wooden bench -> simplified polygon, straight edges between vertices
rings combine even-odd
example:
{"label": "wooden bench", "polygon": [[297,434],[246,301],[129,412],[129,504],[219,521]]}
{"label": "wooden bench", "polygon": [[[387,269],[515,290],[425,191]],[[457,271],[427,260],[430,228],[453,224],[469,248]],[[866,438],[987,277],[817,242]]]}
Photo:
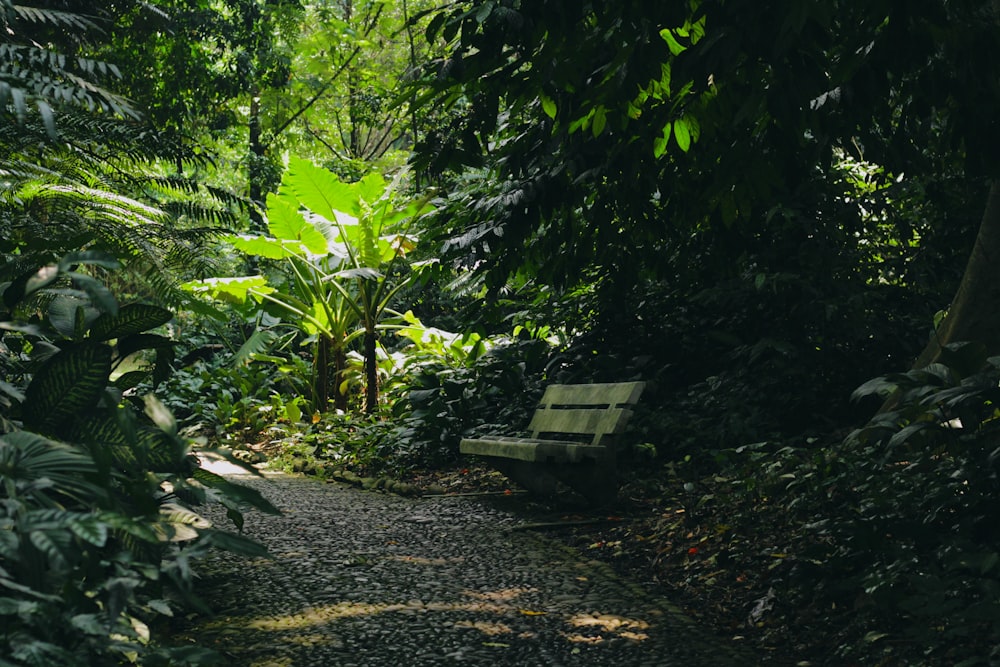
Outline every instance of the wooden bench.
{"label": "wooden bench", "polygon": [[599,504],[611,502],[617,497],[617,479],[615,459],[614,439],[622,433],[645,386],[643,382],[570,385],[552,385],[548,387],[528,427],[532,437],[487,436],[463,439],[460,444],[460,453],[484,457],[501,472],[534,493],[551,496],[556,490],[556,482],[562,482],[592,502]]}

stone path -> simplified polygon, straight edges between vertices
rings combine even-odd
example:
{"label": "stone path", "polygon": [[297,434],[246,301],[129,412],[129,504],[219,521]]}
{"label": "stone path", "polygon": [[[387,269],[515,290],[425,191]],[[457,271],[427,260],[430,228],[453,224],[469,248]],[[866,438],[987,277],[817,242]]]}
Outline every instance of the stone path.
{"label": "stone path", "polygon": [[207,574],[202,591],[218,613],[182,636],[221,651],[240,667],[409,667],[459,665],[480,666],[585,666],[645,667],[746,664],[669,605],[615,575],[609,568],[531,531],[513,530],[520,520],[469,498],[402,498],[291,476],[269,476],[264,479],[242,477],[239,482],[255,486],[286,513],[279,517],[248,513],[245,533],[267,545],[274,558],[253,560],[220,553],[200,569]]}

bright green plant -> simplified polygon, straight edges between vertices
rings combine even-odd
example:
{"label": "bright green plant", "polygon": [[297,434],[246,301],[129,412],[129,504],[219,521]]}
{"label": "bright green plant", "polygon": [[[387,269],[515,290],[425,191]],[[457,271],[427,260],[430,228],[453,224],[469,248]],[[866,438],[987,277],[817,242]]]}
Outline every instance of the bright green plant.
{"label": "bright green plant", "polygon": [[189,289],[219,298],[255,299],[295,323],[309,336],[316,336],[314,410],[323,411],[327,406],[330,364],[333,368],[336,409],[346,409],[345,369],[348,346],[354,339],[362,338],[366,385],[365,411],[372,414],[378,406],[377,347],[378,333],[393,297],[409,282],[411,274],[405,274],[404,257],[416,242],[404,232],[406,223],[427,209],[421,202],[405,201],[400,204],[394,187],[377,174],[370,174],[357,183],[343,183],[335,175],[304,160],[292,159],[278,193],[268,196],[268,225],[271,236],[233,236],[228,239],[237,249],[251,255],[274,260],[284,260],[292,275],[285,287],[275,287],[263,276],[206,280],[187,284]]}

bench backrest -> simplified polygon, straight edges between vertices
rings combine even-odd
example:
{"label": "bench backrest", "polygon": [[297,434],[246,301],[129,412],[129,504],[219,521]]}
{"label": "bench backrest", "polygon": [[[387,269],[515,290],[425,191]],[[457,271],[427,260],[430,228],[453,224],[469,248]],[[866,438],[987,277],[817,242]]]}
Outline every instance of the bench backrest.
{"label": "bench backrest", "polygon": [[548,386],[528,427],[535,439],[564,435],[592,436],[591,445],[610,444],[604,439],[622,433],[632,413],[631,407],[636,404],[645,386],[645,382],[628,382],[578,385],[552,385]]}

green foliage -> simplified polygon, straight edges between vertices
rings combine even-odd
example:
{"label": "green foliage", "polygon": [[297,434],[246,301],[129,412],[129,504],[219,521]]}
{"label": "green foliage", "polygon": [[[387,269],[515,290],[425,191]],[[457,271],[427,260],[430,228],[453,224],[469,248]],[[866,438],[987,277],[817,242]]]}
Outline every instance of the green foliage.
{"label": "green foliage", "polygon": [[996,514],[996,498],[1000,490],[995,439],[1000,360],[983,358],[981,345],[949,345],[940,364],[871,381],[857,390],[857,397],[894,395],[893,407],[877,415],[867,426],[851,434],[833,459],[839,465],[826,486],[832,494],[828,501],[852,509],[814,527],[816,535],[832,538],[831,562],[853,573],[847,581],[863,599],[874,617],[870,630],[916,643],[927,655],[948,663],[971,657],[959,647],[973,638],[995,652],[1000,644],[1000,615],[994,596],[1000,585],[997,569],[1000,546],[991,527]]}
{"label": "green foliage", "polygon": [[760,532],[762,521],[771,527],[768,539],[782,555],[781,560],[756,564],[767,569],[765,579],[780,601],[774,612],[789,622],[805,624],[807,632],[822,633],[826,661],[872,664],[991,664],[1000,649],[1000,612],[995,599],[1000,586],[1000,547],[994,529],[1000,480],[996,434],[1000,359],[984,357],[981,345],[949,345],[943,362],[923,369],[879,377],[860,386],[855,398],[892,398],[891,405],[839,443],[822,445],[814,440],[799,446],[763,443],[719,451],[713,495],[697,501],[720,506],[727,521],[750,533]]}
{"label": "green foliage", "polygon": [[88,38],[99,32],[100,27],[94,17],[55,7],[20,5],[7,0],[0,7],[3,11],[4,40],[0,47],[0,107],[5,115],[11,114],[19,121],[24,121],[30,112],[39,114],[50,136],[56,136],[55,108],[76,107],[135,118],[136,113],[126,100],[102,85],[104,81],[121,77],[117,66],[92,58],[93,50]]}
{"label": "green foliage", "polygon": [[[293,353],[270,350],[268,355],[255,355],[246,363],[238,363],[231,355],[219,354],[209,361],[199,360],[175,372],[161,387],[165,402],[187,432],[201,435],[230,446],[237,447],[256,440],[278,419],[277,412],[286,413],[284,398],[281,410],[276,410],[274,401],[282,396],[307,396],[310,371],[309,364]],[[297,404],[294,399],[288,399],[288,403]]]}
{"label": "green foliage", "polygon": [[326,411],[332,367],[336,409],[346,410],[345,358],[350,342],[363,337],[367,393],[366,408],[371,414],[377,405],[376,334],[393,298],[412,277],[396,269],[415,241],[405,233],[405,225],[425,209],[421,202],[406,201],[398,203],[395,189],[378,174],[370,174],[356,183],[343,183],[332,173],[302,160],[292,159],[279,193],[268,196],[268,226],[272,236],[235,236],[228,238],[236,249],[255,256],[285,261],[290,274],[279,286],[267,285],[261,277],[210,279],[188,283],[188,289],[214,297],[242,301],[251,298],[276,315],[283,316],[316,340],[315,375],[312,385],[312,410]]}
{"label": "green foliage", "polygon": [[[135,661],[147,664],[212,664],[211,652],[176,650],[151,644],[150,624],[185,606],[200,604],[194,594],[192,563],[214,546],[254,555],[266,554],[260,545],[212,526],[192,508],[209,500],[222,502],[235,525],[242,526],[242,506],[277,511],[261,495],[204,471],[168,410],[154,397],[124,396],[111,380],[113,359],[164,347],[164,338],[148,333],[171,318],[170,313],[152,305],[132,304],[121,306],[75,267],[107,261],[97,254],[78,254],[30,273],[29,280],[5,284],[2,296],[8,309],[0,319],[0,361],[7,379],[0,413],[4,425],[0,439],[0,613],[4,618],[0,641],[10,665],[109,665]],[[19,313],[31,313],[31,322],[20,318]]]}
{"label": "green foliage", "polygon": [[543,389],[544,370],[552,350],[549,342],[523,334],[519,337],[484,341],[475,336],[463,336],[423,327],[411,315],[410,326],[401,331],[415,343],[395,353],[386,361],[393,364],[392,381],[386,385],[389,408],[378,420],[349,420],[324,426],[313,442],[313,454],[321,460],[358,467],[368,474],[400,474],[413,469],[449,464],[457,459],[460,438],[475,433],[517,430],[525,426]]}

